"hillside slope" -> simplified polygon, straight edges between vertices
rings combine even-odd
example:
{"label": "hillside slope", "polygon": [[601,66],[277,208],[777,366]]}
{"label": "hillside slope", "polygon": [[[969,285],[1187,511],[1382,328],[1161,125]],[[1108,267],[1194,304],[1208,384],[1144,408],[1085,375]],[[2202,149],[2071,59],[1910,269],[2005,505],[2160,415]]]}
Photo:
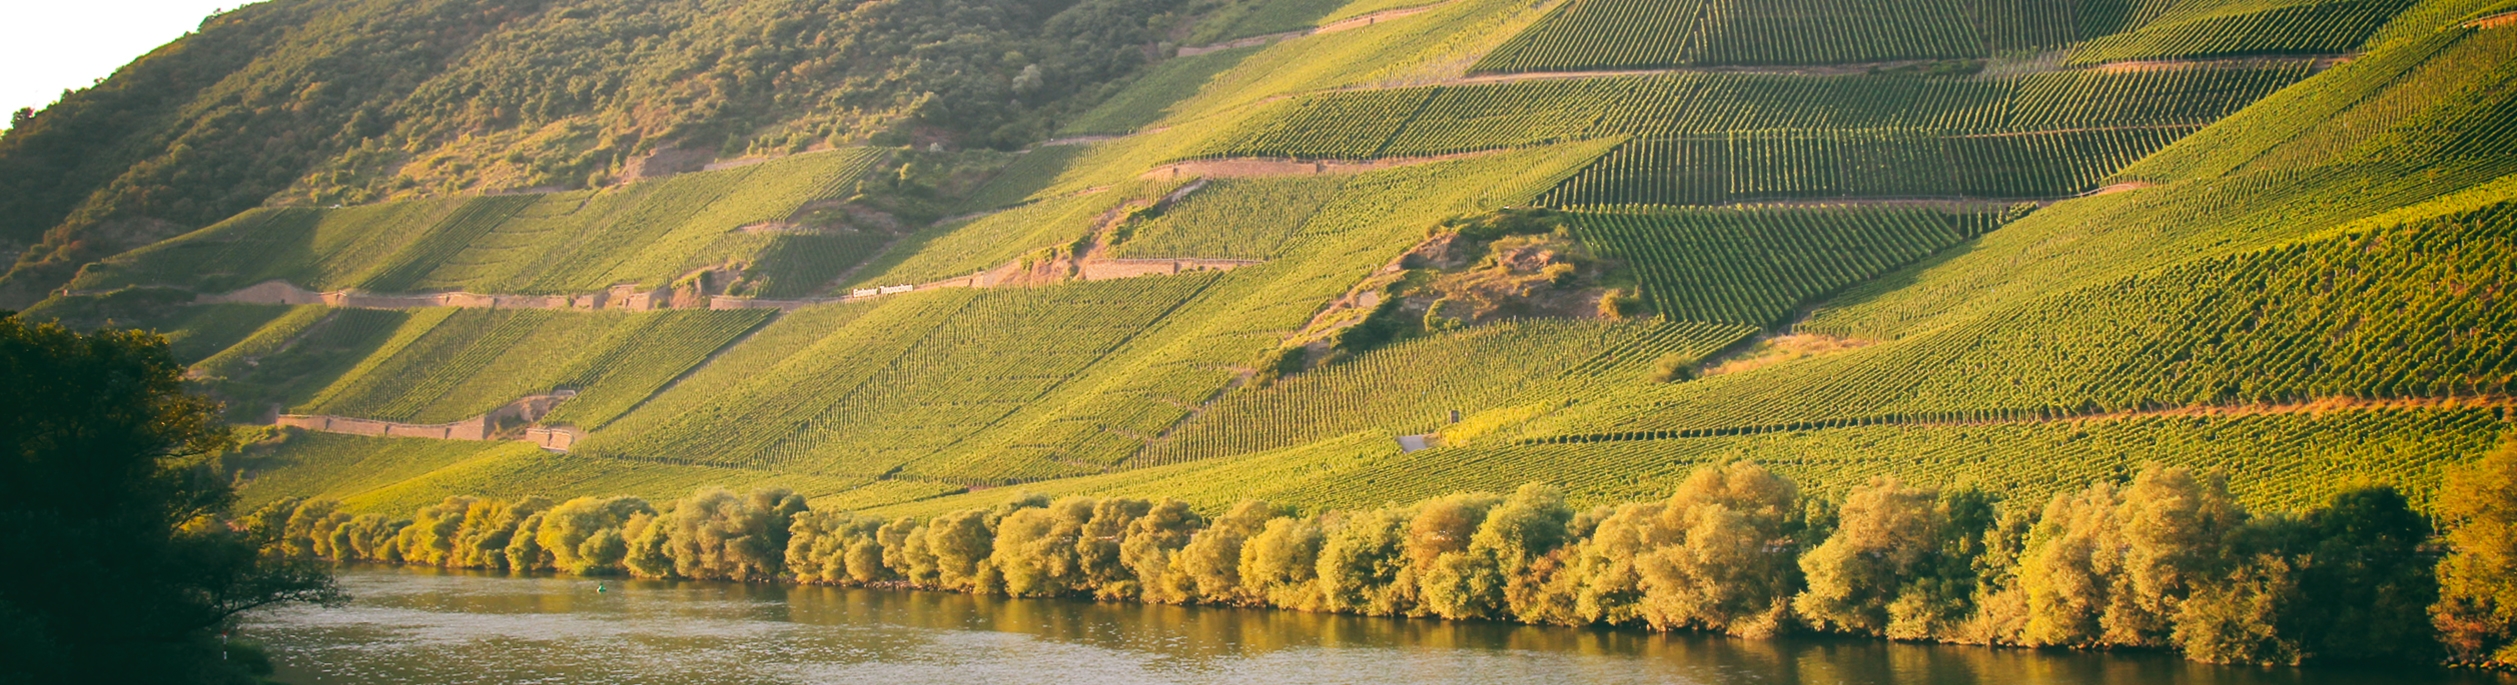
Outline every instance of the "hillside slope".
{"label": "hillside slope", "polygon": [[1062,126],[1070,136],[1014,154],[926,146],[713,145],[778,160],[574,191],[478,196],[494,174],[420,191],[333,195],[356,206],[238,207],[201,229],[92,263],[27,315],[165,329],[240,421],[277,413],[434,424],[563,390],[582,393],[526,423],[571,435],[562,454],[527,445],[284,432],[245,459],[248,500],[329,495],[361,510],[398,511],[452,494],[672,496],[698,485],[784,485],[831,506],[920,513],[994,503],[1005,490],[1182,497],[1210,510],[1252,495],[1316,510],[1550,481],[1581,503],[1645,498],[1698,464],[1750,457],[1826,495],[1883,474],[1925,485],[1973,483],[2025,498],[2119,477],[2150,461],[2228,469],[2250,507],[2298,507],[2355,484],[2392,483],[2424,499],[2444,466],[2470,460],[2510,434],[2517,337],[2507,298],[2517,255],[2517,29],[2474,20],[2509,9],[2491,1],[1844,2],[1838,13],[1760,1],[1604,0],[1321,4],[1274,0],[1192,11],[1181,37],[1238,43],[1178,51]]}
{"label": "hillside slope", "polygon": [[266,0],[210,17],[198,30],[39,112],[28,112],[0,142],[0,243],[16,260],[0,284],[0,306],[26,306],[67,281],[80,265],[266,204],[325,205],[534,188],[578,189],[695,169],[711,161],[862,143],[1013,147],[1038,139],[1129,75],[1195,2],[1164,0],[839,2],[690,0]]}

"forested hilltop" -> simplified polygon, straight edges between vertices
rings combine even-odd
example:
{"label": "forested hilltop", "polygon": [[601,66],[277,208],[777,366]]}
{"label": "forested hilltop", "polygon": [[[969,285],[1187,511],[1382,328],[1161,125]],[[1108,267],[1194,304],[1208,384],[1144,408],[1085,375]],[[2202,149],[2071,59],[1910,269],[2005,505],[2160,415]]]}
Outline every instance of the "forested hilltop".
{"label": "forested hilltop", "polygon": [[[265,3],[232,12],[0,137],[7,236],[34,246],[9,278],[26,320],[158,330],[247,446],[219,460],[270,533],[298,514],[327,531],[292,554],[383,559],[474,520],[510,536],[550,502],[618,502],[579,535],[680,516],[657,505],[705,488],[791,493],[795,502],[700,496],[711,512],[778,512],[849,538],[896,523],[1003,541],[1007,523],[1168,500],[1216,528],[1332,541],[1395,529],[1538,482],[1550,516],[1668,499],[1688,475],[1749,464],[1793,493],[1763,544],[1806,556],[1762,571],[1775,626],[1882,633],[1892,597],[1794,599],[1825,584],[1835,512],[1938,511],[1962,545],[2014,545],[1968,572],[2031,574],[2022,551],[2068,539],[2132,550],[2120,491],[2214,504],[2171,591],[2145,585],[2138,625],[1957,632],[1956,622],[2031,616],[1949,594],[1915,635],[2010,644],[2167,647],[2180,604],[2207,591],[2224,660],[2287,661],[2335,653],[2294,631],[2239,645],[2285,593],[2318,583],[2319,545],[2408,546],[2484,579],[2512,568],[2453,521],[2502,520],[2492,495],[2455,495],[2441,485],[2511,440],[2517,348],[2517,5],[2510,0],[1267,0],[1088,3]],[[2511,614],[2483,598],[2450,612],[2459,659],[2509,662]],[[1463,616],[1726,629],[1632,612],[1550,613],[1490,602]],[[1596,517],[1555,521],[1567,560],[1614,528]],[[868,580],[972,589],[888,556]],[[1692,523],[1645,526],[1656,547],[1692,546]],[[2389,520],[2379,541],[2317,522]],[[552,550],[510,567],[565,567]]]}

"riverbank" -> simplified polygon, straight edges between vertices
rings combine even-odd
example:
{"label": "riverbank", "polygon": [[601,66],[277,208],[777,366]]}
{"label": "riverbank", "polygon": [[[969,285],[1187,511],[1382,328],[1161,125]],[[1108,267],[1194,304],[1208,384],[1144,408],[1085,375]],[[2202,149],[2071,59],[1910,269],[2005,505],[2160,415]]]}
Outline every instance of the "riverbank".
{"label": "riverbank", "polygon": [[1763,638],[1816,633],[1916,642],[2173,653],[2208,663],[2295,665],[2309,661],[2429,664],[2451,657],[2504,660],[2487,599],[2500,590],[2487,553],[2441,565],[2440,552],[2496,545],[2504,482],[2517,482],[2517,449],[2505,450],[2450,479],[2440,508],[2457,526],[2434,540],[2428,519],[2390,488],[2350,490],[2319,509],[2255,517],[2236,504],[2223,477],[2154,465],[2125,483],[2095,483],[2037,508],[1966,488],[1931,491],[1880,478],[1837,501],[1803,498],[1793,483],[1749,462],[1709,466],[1688,477],[1668,500],[1573,510],[1552,487],[1533,484],[1510,495],[1463,493],[1371,510],[1304,513],[1250,500],[1214,516],[1177,501],[1013,496],[996,507],[949,512],[927,520],[812,510],[801,497],[777,489],[743,495],[710,489],[661,505],[627,497],[518,502],[456,497],[400,520],[340,511],[337,502],[280,501],[250,514],[239,527],[271,541],[271,555],[440,567],[925,589],[979,595],[1291,609],[1305,612],[1639,628]]}
{"label": "riverbank", "polygon": [[2506,685],[2509,681],[2481,675],[2351,669],[2263,669],[2195,664],[2162,654],[2104,654],[1971,648],[1809,637],[1754,640],[1616,629],[1544,627],[1477,621],[1408,620],[1269,610],[978,596],[964,594],[709,581],[598,579],[353,565],[340,574],[356,601],[341,609],[292,609],[255,617],[238,634],[268,644],[281,669],[274,678],[293,685],[372,685],[384,683],[895,683],[1353,683],[1364,682],[1847,685],[1978,685],[1982,683],[2045,683],[2059,685]]}

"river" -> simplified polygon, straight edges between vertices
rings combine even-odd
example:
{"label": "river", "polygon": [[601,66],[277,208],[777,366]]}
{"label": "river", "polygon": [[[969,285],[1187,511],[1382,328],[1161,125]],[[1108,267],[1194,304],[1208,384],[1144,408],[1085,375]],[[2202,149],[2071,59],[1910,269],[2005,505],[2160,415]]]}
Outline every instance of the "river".
{"label": "river", "polygon": [[338,576],[355,601],[338,608],[295,607],[256,614],[238,632],[271,648],[281,682],[297,685],[440,683],[704,684],[733,683],[1017,684],[1022,683],[1624,683],[1831,685],[2123,684],[2230,685],[2517,685],[2517,679],[2431,671],[2228,668],[2194,664],[2163,655],[2058,653],[1810,638],[1760,641],[1630,631],[1351,617],[1294,612],[993,598],[941,593],[789,586],[521,577],[415,569],[355,567]]}

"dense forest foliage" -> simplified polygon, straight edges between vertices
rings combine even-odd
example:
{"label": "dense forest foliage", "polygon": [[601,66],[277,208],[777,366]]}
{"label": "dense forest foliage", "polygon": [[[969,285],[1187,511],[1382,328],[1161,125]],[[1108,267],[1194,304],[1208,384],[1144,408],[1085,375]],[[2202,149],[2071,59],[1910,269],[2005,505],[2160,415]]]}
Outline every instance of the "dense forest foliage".
{"label": "dense forest foliage", "polygon": [[219,516],[235,496],[216,463],[232,441],[209,400],[183,392],[181,372],[162,337],[118,329],[84,335],[53,325],[28,326],[0,311],[0,414],[0,557],[11,561],[0,565],[0,683],[252,683],[256,665],[267,674],[268,664],[249,645],[223,645],[211,633],[247,610],[284,602],[339,600],[328,574],[315,565],[265,557],[258,552],[273,540],[223,525]]}
{"label": "dense forest foliage", "polygon": [[144,56],[94,87],[72,92],[42,111],[19,111],[0,143],[0,248],[27,249],[0,285],[0,302],[24,307],[66,281],[81,264],[217,221],[264,203],[331,204],[497,190],[608,185],[658,150],[692,159],[786,153],[853,142],[1011,148],[1039,139],[1114,90],[1142,64],[1163,54],[1164,40],[1199,0],[907,0],[899,2],[674,0],[272,0],[213,16],[197,32]]}
{"label": "dense forest foliage", "polygon": [[2043,503],[2007,502],[1984,490],[1916,488],[1882,477],[1835,500],[1805,497],[1794,483],[1748,461],[1706,466],[1687,477],[1667,500],[1573,509],[1554,486],[1530,484],[1509,495],[1462,493],[1374,509],[1304,513],[1253,499],[1210,517],[1177,500],[1019,495],[996,507],[890,519],[845,511],[816,511],[783,489],[740,495],[713,487],[661,505],[630,497],[505,500],[456,496],[402,518],[345,512],[335,500],[282,499],[239,521],[282,557],[535,572],[896,587],[1028,597],[1065,597],[1563,625],[1609,625],[1761,637],[1799,631],[2001,646],[2166,650],[2214,663],[2388,662],[2510,664],[2517,655],[2509,527],[2517,518],[2517,446],[2459,472],[2446,493],[2450,527],[2444,538],[2391,487],[2351,490],[2302,515],[2249,513],[2233,499],[2222,476],[2153,464],[2126,482],[2099,482]]}

